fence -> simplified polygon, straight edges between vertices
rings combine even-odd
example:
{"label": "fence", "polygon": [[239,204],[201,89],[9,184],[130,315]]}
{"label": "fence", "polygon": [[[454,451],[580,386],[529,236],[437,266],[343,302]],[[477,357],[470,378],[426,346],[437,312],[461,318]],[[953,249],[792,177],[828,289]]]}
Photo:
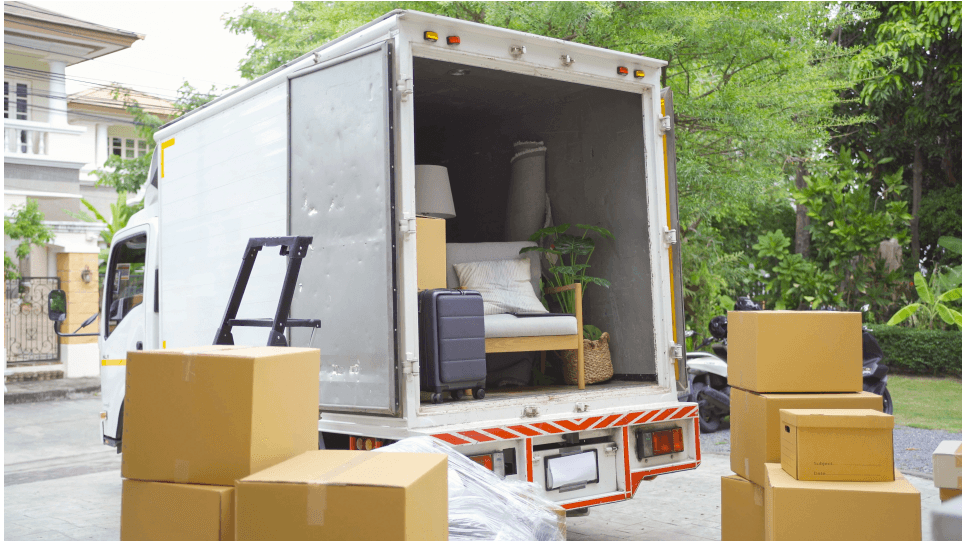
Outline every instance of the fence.
{"label": "fence", "polygon": [[60,359],[60,343],[53,326],[47,315],[47,301],[50,291],[60,288],[60,279],[56,277],[23,277],[19,279],[5,281],[5,333],[4,338],[6,355],[8,364],[12,364],[43,361],[56,361]]}

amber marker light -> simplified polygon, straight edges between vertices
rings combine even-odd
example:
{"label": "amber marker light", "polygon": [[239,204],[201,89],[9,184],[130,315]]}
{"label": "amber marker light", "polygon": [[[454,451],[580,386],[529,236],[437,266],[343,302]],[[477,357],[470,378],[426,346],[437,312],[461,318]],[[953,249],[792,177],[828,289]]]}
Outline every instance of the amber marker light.
{"label": "amber marker light", "polygon": [[634,77],[637,78],[641,78],[645,77],[645,72],[642,70],[634,70]]}
{"label": "amber marker light", "polygon": [[428,41],[434,42],[438,42],[439,37],[437,33],[432,31],[425,31],[424,34],[424,39]]}

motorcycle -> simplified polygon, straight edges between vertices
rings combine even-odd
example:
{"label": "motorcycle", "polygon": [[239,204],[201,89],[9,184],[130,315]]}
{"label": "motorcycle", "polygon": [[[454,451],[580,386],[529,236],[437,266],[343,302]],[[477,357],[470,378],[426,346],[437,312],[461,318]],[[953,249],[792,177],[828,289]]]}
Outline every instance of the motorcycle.
{"label": "motorcycle", "polygon": [[892,416],[894,409],[893,401],[887,386],[887,378],[888,366],[881,364],[884,355],[879,344],[867,328],[863,327],[862,339],[863,345],[863,391],[870,392],[882,396],[884,413]]}

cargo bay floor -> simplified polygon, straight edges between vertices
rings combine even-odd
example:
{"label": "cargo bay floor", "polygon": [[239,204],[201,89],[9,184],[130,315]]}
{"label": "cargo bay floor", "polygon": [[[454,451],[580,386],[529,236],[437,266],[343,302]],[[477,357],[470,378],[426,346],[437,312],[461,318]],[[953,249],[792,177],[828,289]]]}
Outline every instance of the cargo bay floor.
{"label": "cargo bay floor", "polygon": [[[121,498],[120,457],[112,449],[100,444],[99,425],[100,397],[86,396],[81,398],[47,402],[4,405],[4,540],[118,540]],[[638,496],[633,500],[593,509],[588,517],[568,519],[569,540],[720,540],[720,476],[730,474],[728,455],[705,454],[700,469],[660,477],[641,486]],[[923,540],[931,540],[930,511],[939,504],[938,494],[930,479],[906,476],[922,492]]]}

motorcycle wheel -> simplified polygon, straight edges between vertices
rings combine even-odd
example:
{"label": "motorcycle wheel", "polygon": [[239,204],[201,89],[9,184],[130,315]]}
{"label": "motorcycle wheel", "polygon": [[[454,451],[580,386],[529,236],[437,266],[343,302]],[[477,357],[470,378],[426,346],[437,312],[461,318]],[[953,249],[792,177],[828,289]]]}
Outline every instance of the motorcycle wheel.
{"label": "motorcycle wheel", "polygon": [[698,401],[699,409],[699,425],[702,433],[715,433],[720,427],[722,422],[721,417],[717,415],[705,400]]}
{"label": "motorcycle wheel", "polygon": [[889,389],[885,388],[882,394],[883,404],[883,413],[890,415],[892,415],[894,410],[893,402],[890,394]]}

